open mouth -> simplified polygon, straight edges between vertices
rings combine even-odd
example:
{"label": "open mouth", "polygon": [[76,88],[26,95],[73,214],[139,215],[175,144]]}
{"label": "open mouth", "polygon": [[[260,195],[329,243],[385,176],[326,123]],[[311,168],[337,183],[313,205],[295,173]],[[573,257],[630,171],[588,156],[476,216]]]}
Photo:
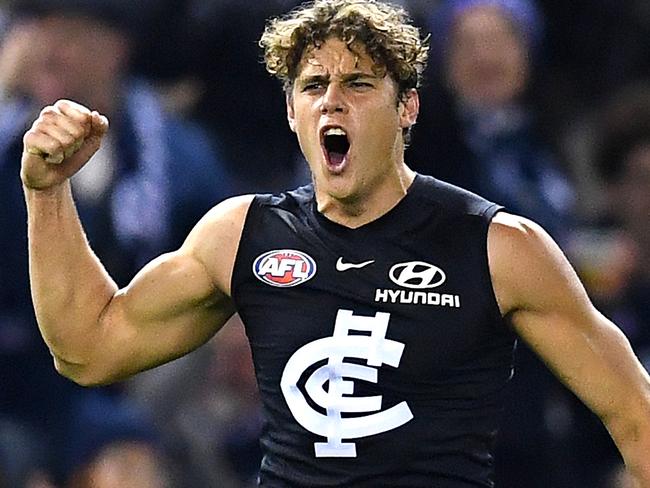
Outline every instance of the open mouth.
{"label": "open mouth", "polygon": [[341,127],[330,127],[323,131],[322,143],[328,166],[332,170],[341,172],[345,164],[347,155],[350,148],[350,144],[347,133]]}

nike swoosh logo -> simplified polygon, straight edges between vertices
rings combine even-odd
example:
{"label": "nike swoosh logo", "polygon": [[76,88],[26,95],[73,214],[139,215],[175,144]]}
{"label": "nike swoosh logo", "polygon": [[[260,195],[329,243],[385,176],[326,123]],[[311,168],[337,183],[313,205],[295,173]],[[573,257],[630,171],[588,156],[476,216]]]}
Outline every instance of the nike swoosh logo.
{"label": "nike swoosh logo", "polygon": [[344,263],[340,256],[336,263],[336,270],[340,272],[346,271],[352,269],[359,269],[369,265],[375,262],[374,260],[371,260],[360,263]]}

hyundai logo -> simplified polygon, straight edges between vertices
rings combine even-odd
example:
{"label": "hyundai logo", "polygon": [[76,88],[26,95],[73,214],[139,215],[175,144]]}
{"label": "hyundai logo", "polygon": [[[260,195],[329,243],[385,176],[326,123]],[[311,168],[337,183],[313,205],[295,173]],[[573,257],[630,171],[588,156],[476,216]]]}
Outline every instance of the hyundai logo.
{"label": "hyundai logo", "polygon": [[390,269],[389,274],[390,279],[396,284],[403,287],[414,289],[428,289],[437,287],[443,284],[446,280],[446,276],[443,270],[431,264],[420,261],[412,261],[414,262],[400,263],[395,265]]}

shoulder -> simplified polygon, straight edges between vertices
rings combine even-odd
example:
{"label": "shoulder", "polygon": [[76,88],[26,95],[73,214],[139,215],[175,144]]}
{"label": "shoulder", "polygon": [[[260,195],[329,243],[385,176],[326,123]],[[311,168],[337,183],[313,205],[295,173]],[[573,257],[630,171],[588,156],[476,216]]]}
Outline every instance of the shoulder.
{"label": "shoulder", "polygon": [[192,256],[200,261],[222,290],[229,290],[230,278],[247,214],[255,195],[243,195],[227,199],[213,207],[196,225],[190,233],[181,248],[181,252]]}
{"label": "shoulder", "polygon": [[255,202],[256,206],[264,208],[282,208],[287,210],[300,208],[311,202],[314,196],[313,185],[309,184],[289,191],[278,193],[260,194],[256,195]]}
{"label": "shoulder", "polygon": [[251,194],[228,198],[216,205],[206,213],[204,217],[200,220],[187,238],[186,245],[193,247],[199,247],[207,241],[220,240],[233,237],[232,233],[243,226],[247,214],[250,207],[256,196]]}
{"label": "shoulder", "polygon": [[419,198],[436,207],[445,214],[451,217],[470,216],[485,218],[488,222],[503,207],[480,196],[470,191],[447,182],[429,176],[418,174],[413,190]]}
{"label": "shoulder", "polygon": [[488,233],[488,255],[491,274],[498,281],[511,281],[540,260],[544,260],[554,256],[557,252],[555,244],[545,230],[539,225],[533,221],[521,216],[502,211],[496,214],[490,222]]}
{"label": "shoulder", "polygon": [[522,250],[526,249],[531,245],[541,245],[542,242],[550,238],[544,229],[539,225],[531,220],[521,216],[502,211],[496,214],[490,223],[489,238],[496,251],[502,251],[504,246],[513,246]]}
{"label": "shoulder", "polygon": [[259,213],[267,210],[283,212],[292,212],[305,205],[309,200],[310,189],[307,187],[288,192],[279,194],[250,194],[229,198],[213,207],[196,225],[187,238],[181,249],[182,253],[188,254],[199,260],[208,271],[219,288],[229,293],[233,269],[241,242],[245,237],[244,228],[247,224],[254,229],[259,220]]}
{"label": "shoulder", "polygon": [[570,309],[582,304],[587,305],[589,301],[583,287],[568,260],[560,248],[550,236],[541,226],[526,218],[504,212],[500,212],[495,215],[490,224],[488,234],[488,257],[490,272],[500,309],[504,315],[521,310],[538,311],[551,307]]}

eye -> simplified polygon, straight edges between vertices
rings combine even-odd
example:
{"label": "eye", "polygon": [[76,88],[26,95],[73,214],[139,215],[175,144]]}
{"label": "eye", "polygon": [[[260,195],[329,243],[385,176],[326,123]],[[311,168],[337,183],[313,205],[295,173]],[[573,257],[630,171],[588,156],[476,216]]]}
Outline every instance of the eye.
{"label": "eye", "polygon": [[305,84],[302,88],[302,92],[307,92],[319,90],[323,88],[323,83],[319,82],[312,82]]}
{"label": "eye", "polygon": [[354,81],[350,82],[350,87],[357,89],[362,89],[371,88],[375,87],[371,83],[362,81]]}

